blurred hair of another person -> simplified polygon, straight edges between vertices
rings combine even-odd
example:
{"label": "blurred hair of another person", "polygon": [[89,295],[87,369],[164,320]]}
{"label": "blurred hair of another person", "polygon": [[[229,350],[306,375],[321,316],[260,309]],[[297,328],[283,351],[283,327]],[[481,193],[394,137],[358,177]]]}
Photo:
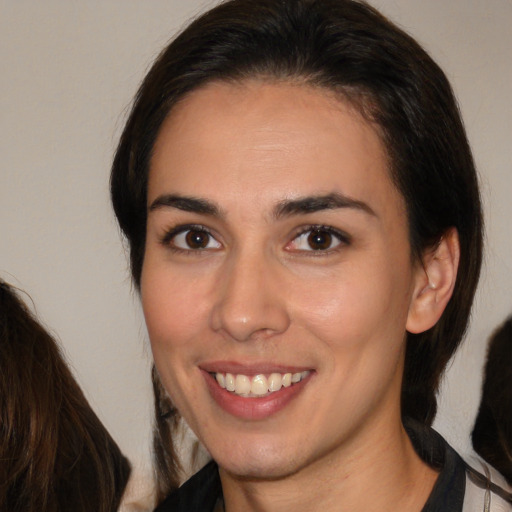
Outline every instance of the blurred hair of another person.
{"label": "blurred hair of another person", "polygon": [[481,402],[472,434],[472,441],[475,451],[484,459],[493,466],[512,484],[512,315],[494,332],[489,342]]}
{"label": "blurred hair of another person", "polygon": [[67,365],[56,342],[37,320],[11,286],[0,280],[0,512],[37,511],[111,512],[118,509],[130,474],[130,465],[89,404]]}

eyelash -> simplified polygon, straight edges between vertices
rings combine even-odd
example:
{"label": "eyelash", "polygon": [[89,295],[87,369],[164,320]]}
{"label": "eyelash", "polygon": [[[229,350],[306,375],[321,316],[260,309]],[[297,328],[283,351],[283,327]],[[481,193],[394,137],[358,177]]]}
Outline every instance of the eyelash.
{"label": "eyelash", "polygon": [[191,231],[203,233],[212,239],[216,240],[208,229],[201,225],[193,224],[187,224],[185,225],[180,225],[166,230],[163,236],[160,240],[160,243],[173,252],[191,254],[197,254],[202,252],[206,249],[192,249],[194,248],[185,249],[177,246],[172,243],[175,238],[181,234]]}
{"label": "eyelash", "polygon": [[335,238],[340,243],[333,248],[321,249],[314,249],[297,251],[303,253],[309,253],[308,256],[321,256],[330,254],[337,251],[343,246],[347,246],[351,244],[351,237],[346,233],[330,226],[315,224],[302,227],[295,235],[291,241],[286,246],[296,241],[301,237],[309,233],[311,234],[315,232],[322,233],[326,233]]}
{"label": "eyelash", "polygon": [[[310,256],[322,256],[337,251],[339,246],[346,246],[351,244],[351,237],[347,234],[330,226],[320,225],[316,224],[302,227],[293,237],[291,241],[286,244],[286,248],[306,234],[315,232],[327,234],[334,237],[340,243],[333,248],[302,250],[296,251],[302,253],[311,253]],[[201,225],[193,224],[175,226],[167,230],[161,238],[160,243],[174,252],[189,254],[198,254],[206,250],[212,250],[205,248],[193,248],[185,249],[177,246],[172,243],[176,237],[189,231],[203,233],[220,244],[208,229]]]}

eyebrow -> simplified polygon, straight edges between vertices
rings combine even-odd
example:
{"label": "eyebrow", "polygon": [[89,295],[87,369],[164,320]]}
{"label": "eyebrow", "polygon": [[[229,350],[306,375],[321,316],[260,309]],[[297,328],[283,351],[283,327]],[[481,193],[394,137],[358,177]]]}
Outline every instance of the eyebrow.
{"label": "eyebrow", "polygon": [[377,217],[376,213],[369,205],[362,201],[354,199],[339,193],[331,193],[331,194],[316,196],[310,196],[289,200],[281,201],[275,208],[273,213],[275,218],[287,217],[288,216],[313,213],[324,210],[331,210],[344,208],[348,208],[358,210],[368,214],[372,216]]}
{"label": "eyebrow", "polygon": [[188,212],[221,217],[221,212],[218,206],[211,202],[205,199],[178,195],[174,194],[166,194],[158,197],[153,201],[149,207],[149,212],[164,208],[173,208]]}
{"label": "eyebrow", "polygon": [[[288,200],[280,201],[273,210],[273,217],[276,219],[296,215],[313,213],[324,210],[331,210],[345,208],[355,209],[376,217],[378,216],[369,205],[362,201],[354,199],[339,193],[332,193],[327,195],[309,196]],[[223,213],[219,207],[215,204],[206,199],[179,195],[175,194],[165,194],[156,198],[149,207],[149,212],[165,208],[173,208],[188,212],[218,217],[222,217]]]}

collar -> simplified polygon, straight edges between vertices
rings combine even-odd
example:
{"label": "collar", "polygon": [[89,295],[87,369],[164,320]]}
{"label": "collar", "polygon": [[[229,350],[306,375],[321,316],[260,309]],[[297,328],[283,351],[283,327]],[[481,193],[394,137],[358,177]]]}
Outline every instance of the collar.
{"label": "collar", "polygon": [[465,464],[461,458],[445,440],[442,436],[432,429],[408,418],[404,418],[404,426],[417,453],[423,461],[440,472],[432,491],[421,512],[462,512],[465,492],[466,480]]}
{"label": "collar", "polygon": [[[422,512],[462,512],[465,490],[466,475],[464,462],[460,457],[439,434],[432,429],[410,419],[404,419],[404,426],[418,455],[428,464],[440,471],[438,478]],[[154,512],[214,512],[217,501],[222,497],[222,489],[217,466],[215,462],[211,461],[178,489],[172,493],[156,508]]]}

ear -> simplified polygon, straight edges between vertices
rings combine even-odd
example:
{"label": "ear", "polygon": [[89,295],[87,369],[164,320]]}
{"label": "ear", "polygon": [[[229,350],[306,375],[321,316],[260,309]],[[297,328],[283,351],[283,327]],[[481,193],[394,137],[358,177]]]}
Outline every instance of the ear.
{"label": "ear", "polygon": [[421,333],[433,327],[441,317],[452,295],[456,280],[460,254],[460,247],[458,233],[455,228],[450,228],[442,237],[437,245],[426,250],[416,271],[415,284],[407,319],[406,328],[409,333]]}

